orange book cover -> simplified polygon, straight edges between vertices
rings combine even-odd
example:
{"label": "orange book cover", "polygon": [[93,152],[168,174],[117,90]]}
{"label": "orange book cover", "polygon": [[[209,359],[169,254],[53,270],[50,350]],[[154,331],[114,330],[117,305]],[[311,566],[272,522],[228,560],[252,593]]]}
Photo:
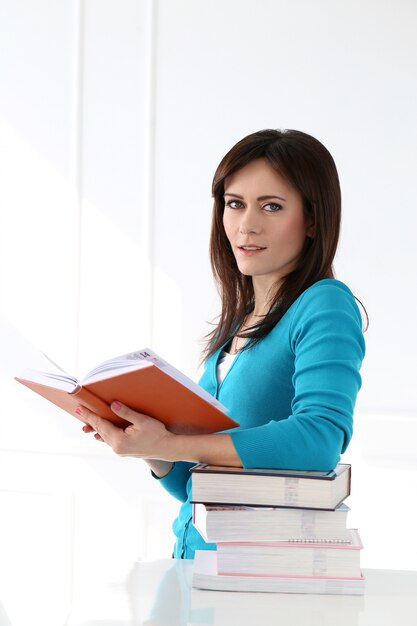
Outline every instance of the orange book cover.
{"label": "orange book cover", "polygon": [[61,408],[77,417],[74,412],[78,405],[82,404],[94,412],[120,426],[126,426],[127,422],[116,416],[110,409],[110,404],[117,399],[134,410],[151,416],[163,422],[170,431],[179,434],[202,434],[216,432],[236,427],[238,423],[225,414],[226,409],[211,395],[149,349],[141,350],[107,361],[88,374],[81,382],[63,372],[46,373],[29,370],[18,376],[16,380]]}

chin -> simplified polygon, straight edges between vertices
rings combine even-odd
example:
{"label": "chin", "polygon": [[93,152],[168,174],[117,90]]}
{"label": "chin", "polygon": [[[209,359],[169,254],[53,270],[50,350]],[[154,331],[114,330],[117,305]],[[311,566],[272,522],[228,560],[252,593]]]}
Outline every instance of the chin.
{"label": "chin", "polygon": [[250,271],[246,269],[240,268],[238,268],[241,274],[245,276],[251,277],[257,275],[252,271]]}

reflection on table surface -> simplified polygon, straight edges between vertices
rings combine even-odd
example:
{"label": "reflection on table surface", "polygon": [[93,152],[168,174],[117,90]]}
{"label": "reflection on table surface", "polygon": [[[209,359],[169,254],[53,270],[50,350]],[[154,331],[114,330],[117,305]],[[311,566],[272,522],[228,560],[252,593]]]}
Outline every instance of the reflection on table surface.
{"label": "reflection on table surface", "polygon": [[198,590],[191,587],[193,561],[163,560],[151,562],[138,562],[132,568],[124,582],[111,585],[99,594],[90,595],[73,607],[66,626],[200,626],[204,625],[229,626],[236,623],[240,626],[259,624],[295,626],[386,626],[417,626],[417,572],[378,570],[364,570],[367,581],[365,596],[333,596],[329,595],[221,592]]}

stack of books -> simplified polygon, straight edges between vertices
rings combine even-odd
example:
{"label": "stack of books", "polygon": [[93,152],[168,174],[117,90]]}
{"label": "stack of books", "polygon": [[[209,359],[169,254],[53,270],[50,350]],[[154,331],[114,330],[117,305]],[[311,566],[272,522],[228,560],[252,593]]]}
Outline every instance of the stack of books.
{"label": "stack of books", "polygon": [[348,507],[343,501],[350,495],[351,465],[339,463],[331,472],[243,469],[199,464],[192,468],[192,484],[193,524],[207,542],[216,544],[216,551],[196,551],[193,575],[193,587],[213,590],[343,594],[359,595],[364,593],[364,579],[360,566],[361,541],[357,530],[347,528]]}

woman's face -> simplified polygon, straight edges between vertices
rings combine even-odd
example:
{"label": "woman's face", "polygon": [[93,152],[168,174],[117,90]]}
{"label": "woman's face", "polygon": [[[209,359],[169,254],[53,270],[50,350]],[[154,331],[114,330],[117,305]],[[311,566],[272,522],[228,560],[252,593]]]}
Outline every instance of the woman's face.
{"label": "woman's face", "polygon": [[239,270],[245,275],[251,276],[256,280],[267,279],[267,283],[276,285],[290,272],[295,268],[307,236],[313,236],[313,225],[306,223],[301,195],[290,183],[276,172],[262,157],[251,162],[225,180],[225,191],[224,195],[225,205],[223,220],[225,231],[231,245]]}

